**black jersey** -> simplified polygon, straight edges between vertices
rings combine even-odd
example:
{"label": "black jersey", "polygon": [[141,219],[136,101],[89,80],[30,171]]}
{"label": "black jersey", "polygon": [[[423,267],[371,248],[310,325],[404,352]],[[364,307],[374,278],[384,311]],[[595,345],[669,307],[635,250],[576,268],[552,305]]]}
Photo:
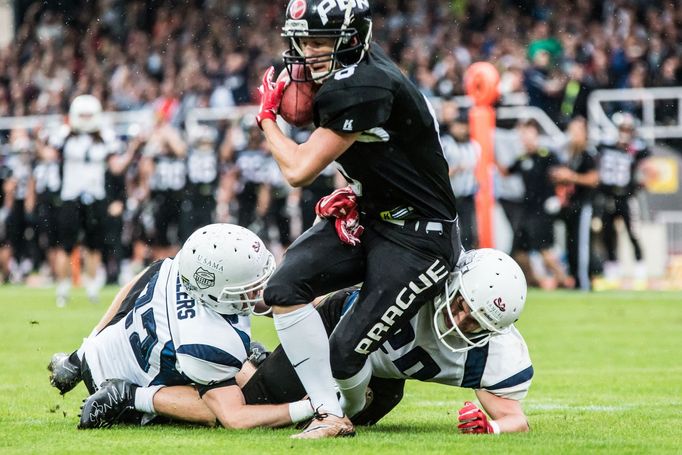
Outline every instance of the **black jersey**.
{"label": "black jersey", "polygon": [[379,47],[375,44],[361,63],[339,70],[328,80],[323,83],[314,100],[314,125],[340,132],[362,132],[357,141],[337,159],[339,169],[358,195],[361,211],[369,216],[394,219],[425,217],[429,218],[454,219],[456,215],[455,198],[448,177],[448,169],[439,138],[438,125],[432,108],[426,99]]}
{"label": "black jersey", "polygon": [[202,196],[212,196],[217,186],[219,171],[219,166],[217,152],[211,147],[206,148],[190,148],[187,160],[187,178],[189,185],[191,194]]}
{"label": "black jersey", "polygon": [[2,209],[4,205],[6,195],[5,194],[4,186],[5,182],[11,178],[12,172],[10,168],[6,165],[5,158],[1,153],[0,155],[0,209]]}
{"label": "black jersey", "polygon": [[544,148],[540,148],[537,152],[520,157],[509,169],[509,173],[517,173],[521,175],[526,189],[522,204],[527,210],[536,211],[541,211],[544,204],[547,199],[555,195],[555,188],[553,183],[551,182],[549,173],[551,168],[560,164],[558,158],[551,152]]}
{"label": "black jersey", "polygon": [[[597,165],[596,152],[592,149],[588,149],[572,156],[568,159],[567,166],[572,170],[581,176],[589,173],[597,169]],[[591,202],[594,191],[594,188],[582,185],[578,185],[570,184],[568,194],[568,208],[578,209],[586,203]]]}
{"label": "black jersey", "polygon": [[600,186],[600,190],[607,195],[622,197],[632,196],[639,186],[636,173],[637,167],[640,162],[651,155],[645,144],[641,140],[636,140],[625,147],[618,144],[607,144],[603,143],[598,145]]}

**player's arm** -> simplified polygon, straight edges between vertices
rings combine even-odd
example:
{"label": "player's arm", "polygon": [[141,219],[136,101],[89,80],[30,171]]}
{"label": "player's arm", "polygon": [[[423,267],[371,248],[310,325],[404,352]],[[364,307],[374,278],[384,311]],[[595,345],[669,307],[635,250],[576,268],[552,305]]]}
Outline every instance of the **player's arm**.
{"label": "player's arm", "polygon": [[317,128],[305,143],[298,144],[283,133],[276,123],[276,114],[279,108],[286,85],[285,81],[272,82],[274,70],[271,66],[264,75],[262,84],[259,88],[261,95],[261,101],[260,110],[256,118],[259,126],[263,131],[268,142],[272,153],[288,183],[294,187],[304,186],[311,183],[321,172],[328,165],[348,149],[359,136],[360,132],[340,133],[327,128]]}
{"label": "player's arm", "polygon": [[311,183],[324,169],[328,165],[335,160],[349,148],[361,133],[341,133],[325,128],[318,128],[314,131],[306,142],[299,145],[284,134],[273,120],[265,119],[262,123],[263,130],[270,146],[272,152],[284,176],[290,185],[297,187],[304,186]]}
{"label": "player's arm", "polygon": [[[203,395],[202,399],[223,427],[235,429],[246,429],[260,427],[279,427],[288,425],[293,422],[289,404],[273,404],[247,405],[240,388],[236,384],[228,386],[212,389],[208,391]],[[310,415],[312,415],[312,408],[307,400],[299,403],[304,407],[310,407]]]}
{"label": "player's arm", "polygon": [[118,291],[111,304],[91,333],[96,334],[103,330],[116,314],[119,310],[123,301],[137,281],[146,273],[147,269],[142,271]]}
{"label": "player's arm", "polygon": [[530,430],[529,424],[519,401],[501,397],[482,389],[477,389],[475,393],[484,410],[499,428],[499,432],[526,432]]}

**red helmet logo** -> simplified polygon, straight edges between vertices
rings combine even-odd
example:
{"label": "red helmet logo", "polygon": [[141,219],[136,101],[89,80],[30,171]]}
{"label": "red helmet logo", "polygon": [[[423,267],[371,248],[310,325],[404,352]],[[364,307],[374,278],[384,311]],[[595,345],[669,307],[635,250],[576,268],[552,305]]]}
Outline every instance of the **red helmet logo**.
{"label": "red helmet logo", "polygon": [[289,10],[289,15],[292,19],[296,20],[301,19],[304,15],[306,11],[307,6],[305,0],[294,0],[290,3]]}
{"label": "red helmet logo", "polygon": [[497,297],[499,298],[494,299],[493,303],[499,310],[504,312],[506,308],[506,306],[504,302],[502,302],[502,298],[501,297]]}

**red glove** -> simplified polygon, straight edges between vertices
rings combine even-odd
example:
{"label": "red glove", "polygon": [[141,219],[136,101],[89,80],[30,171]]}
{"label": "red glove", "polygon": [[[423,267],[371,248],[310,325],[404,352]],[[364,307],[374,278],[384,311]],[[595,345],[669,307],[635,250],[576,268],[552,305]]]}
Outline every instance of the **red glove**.
{"label": "red glove", "polygon": [[274,67],[270,66],[263,75],[262,83],[258,90],[261,97],[259,112],[256,117],[258,126],[262,129],[261,123],[265,119],[270,119],[276,122],[276,117],[283,95],[285,89],[289,82],[287,79],[273,81]]}
{"label": "red glove", "polygon": [[458,428],[461,433],[470,434],[499,434],[500,432],[499,427],[496,422],[488,419],[487,415],[472,402],[467,401],[463,404],[466,405],[460,409],[458,418],[459,422]]}
{"label": "red glove", "polygon": [[359,213],[357,209],[357,197],[349,186],[334,191],[333,193],[320,199],[316,205],[315,210],[316,214],[322,218],[336,218],[335,223],[335,227],[338,237],[342,242],[353,246],[361,243],[359,238],[365,229],[359,223]]}

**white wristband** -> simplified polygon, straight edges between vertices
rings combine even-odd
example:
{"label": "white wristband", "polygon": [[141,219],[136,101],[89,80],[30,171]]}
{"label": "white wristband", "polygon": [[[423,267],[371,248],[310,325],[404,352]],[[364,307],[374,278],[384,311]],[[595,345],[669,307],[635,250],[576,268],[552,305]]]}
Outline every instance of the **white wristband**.
{"label": "white wristband", "polygon": [[289,412],[292,423],[297,423],[304,420],[311,418],[314,414],[314,410],[309,400],[308,399],[290,403],[289,404]]}
{"label": "white wristband", "polygon": [[153,386],[145,387],[140,387],[136,389],[134,400],[134,405],[135,409],[141,412],[153,414],[157,414],[156,413],[153,402],[154,395],[164,386],[162,385],[157,385]]}
{"label": "white wristband", "polygon": [[498,423],[493,420],[489,420],[488,422],[493,431],[491,432],[494,434],[500,434],[501,432],[500,428]]}

